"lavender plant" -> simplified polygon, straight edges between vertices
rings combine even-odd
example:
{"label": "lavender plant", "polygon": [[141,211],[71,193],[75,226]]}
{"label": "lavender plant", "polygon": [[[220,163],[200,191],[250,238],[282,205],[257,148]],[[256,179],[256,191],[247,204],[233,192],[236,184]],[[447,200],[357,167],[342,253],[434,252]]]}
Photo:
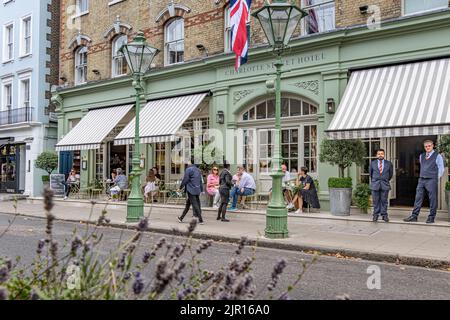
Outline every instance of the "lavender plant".
{"label": "lavender plant", "polygon": [[[274,294],[287,263],[284,259],[277,262],[267,283],[257,294],[251,267],[255,261],[256,246],[252,247],[253,256],[242,257],[243,249],[249,244],[246,238],[241,239],[233,256],[225,268],[215,271],[203,269],[201,255],[214,244],[210,239],[196,244],[192,237],[197,225],[197,219],[191,221],[186,231],[174,230],[174,236],[169,240],[161,238],[150,248],[146,248],[142,242],[144,234],[149,228],[149,215],[138,223],[136,230],[129,239],[122,241],[122,235],[117,247],[105,256],[99,248],[103,238],[102,229],[110,224],[105,206],[96,224],[87,224],[84,233],[74,230],[71,239],[62,245],[54,238],[54,216],[51,212],[54,206],[52,190],[46,189],[44,193],[44,209],[46,213],[46,222],[45,237],[37,242],[35,259],[29,266],[21,267],[18,260],[13,263],[10,259],[0,257],[0,299],[22,299],[26,300],[47,299],[103,300],[124,299],[150,299],[209,300],[222,299],[229,300],[252,299],[289,299],[289,293],[297,285],[309,266],[305,263],[296,281],[278,295]],[[96,204],[92,202],[91,215]],[[143,253],[138,253],[139,248]]]}

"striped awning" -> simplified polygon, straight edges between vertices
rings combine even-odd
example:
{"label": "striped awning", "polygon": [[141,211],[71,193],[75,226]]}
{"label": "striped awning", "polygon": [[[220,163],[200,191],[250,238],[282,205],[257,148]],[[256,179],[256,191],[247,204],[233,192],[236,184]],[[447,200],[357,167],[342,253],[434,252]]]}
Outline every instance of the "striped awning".
{"label": "striped awning", "polygon": [[[151,101],[140,111],[140,135],[142,144],[151,143],[155,143],[173,141],[176,139],[178,131],[182,125],[199,105],[207,94],[203,93],[191,95]],[[134,118],[115,139],[114,145],[134,144],[135,122]]]}
{"label": "striped awning", "polygon": [[124,105],[90,110],[81,120],[56,146],[56,151],[88,150],[93,149],[99,149],[104,140],[117,125],[130,111],[134,105],[130,104],[128,105]]}
{"label": "striped awning", "polygon": [[363,70],[352,73],[341,103],[326,133],[330,139],[340,139],[373,138],[450,134],[450,58]]}

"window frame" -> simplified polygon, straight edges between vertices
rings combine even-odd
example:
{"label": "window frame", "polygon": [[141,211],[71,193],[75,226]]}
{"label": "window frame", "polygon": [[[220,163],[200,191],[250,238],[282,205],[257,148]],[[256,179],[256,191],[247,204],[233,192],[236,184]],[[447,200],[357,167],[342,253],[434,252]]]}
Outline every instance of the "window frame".
{"label": "window frame", "polygon": [[[185,62],[185,37],[184,18],[182,17],[176,17],[167,22],[164,28],[164,65],[167,66],[179,64],[181,64]],[[170,59],[169,48],[171,44],[176,44],[180,42],[184,43],[183,44],[183,57],[182,61],[174,62],[175,63],[170,63]],[[173,40],[169,42],[168,39],[168,28],[173,24],[177,22],[181,22],[182,24],[182,38],[180,39]],[[178,59],[178,55],[177,53],[177,57]]]}
{"label": "window frame", "polygon": [[[75,4],[76,8],[76,17],[78,17],[89,13],[89,0],[76,0]],[[81,4],[83,4],[83,3],[87,4],[85,6],[86,8],[83,12],[81,9]]]}
{"label": "window frame", "polygon": [[[81,85],[87,83],[87,77],[88,57],[88,50],[86,46],[79,46],[75,51],[75,57],[74,61],[75,67],[74,69],[75,73],[75,85]],[[86,57],[85,62],[86,63],[80,63],[80,51],[85,50]],[[79,70],[83,68],[84,70],[85,68],[84,77],[84,81],[80,81],[79,74]]]}
{"label": "window frame", "polygon": [[[5,63],[13,61],[15,52],[14,48],[15,36],[14,34],[15,30],[15,25],[14,21],[6,22],[3,26],[3,45],[2,43],[3,48],[2,53],[3,53],[2,58],[2,62]],[[11,38],[13,39],[8,39],[9,40],[11,40],[11,42],[7,42],[7,37],[8,29],[8,28],[12,27]],[[11,46],[11,55],[9,58],[9,46]]]}
{"label": "window frame", "polygon": [[[32,98],[31,89],[32,91],[31,80],[32,80],[31,73],[23,73],[25,74],[21,74],[18,78],[18,108],[31,108],[31,96]],[[23,83],[28,82],[28,97],[25,97],[24,92],[25,94],[25,88]],[[28,103],[28,106],[25,105],[25,103]]]}
{"label": "window frame", "polygon": [[[111,76],[114,78],[123,76],[127,75],[128,70],[125,56],[121,53],[119,53],[119,51],[117,47],[117,44],[121,38],[126,38],[126,42],[128,42],[128,36],[124,34],[118,34],[113,40],[111,44],[111,53],[112,59],[111,72]],[[123,59],[122,63],[124,64],[127,71],[124,73],[117,73],[117,69],[118,69],[117,63],[119,59]]]}
{"label": "window frame", "polygon": [[232,43],[232,29],[231,29],[229,16],[230,10],[230,6],[229,4],[225,7],[224,12],[224,51],[225,53],[229,53],[233,52]]}
{"label": "window frame", "polygon": [[[5,111],[12,110],[13,108],[13,104],[14,84],[13,86],[14,79],[13,77],[9,77],[1,80],[1,104],[0,109],[1,111]],[[10,86],[10,93],[9,97],[10,103],[8,108],[7,99],[8,95],[6,93],[6,88]]]}
{"label": "window frame", "polygon": [[404,16],[410,16],[419,14],[428,13],[439,10],[445,9],[450,7],[448,2],[447,1],[447,6],[443,6],[438,8],[428,9],[429,10],[418,11],[410,13],[406,13],[405,8],[406,10],[406,1],[408,0],[402,0],[401,3],[401,15]]}
{"label": "window frame", "polygon": [[[32,14],[30,14],[25,16],[20,19],[20,46],[19,51],[20,57],[24,57],[28,56],[32,54],[32,33],[33,35],[32,28],[32,23],[33,19],[32,18]],[[26,52],[26,45],[27,37],[25,33],[26,29],[25,24],[28,19],[29,23],[29,37],[28,35],[29,41],[29,52]]]}
{"label": "window frame", "polygon": [[312,8],[317,7],[319,7],[330,4],[330,3],[334,3],[334,20],[333,25],[335,26],[331,29],[322,31],[321,33],[320,29],[318,32],[314,33],[307,33],[306,30],[307,21],[306,19],[302,19],[301,24],[301,36],[305,36],[309,35],[320,34],[324,32],[326,32],[337,29],[336,28],[336,1],[334,0],[322,0],[323,2],[319,4],[311,5],[306,5],[308,6],[303,5],[305,0],[301,0],[301,9],[307,11]]}

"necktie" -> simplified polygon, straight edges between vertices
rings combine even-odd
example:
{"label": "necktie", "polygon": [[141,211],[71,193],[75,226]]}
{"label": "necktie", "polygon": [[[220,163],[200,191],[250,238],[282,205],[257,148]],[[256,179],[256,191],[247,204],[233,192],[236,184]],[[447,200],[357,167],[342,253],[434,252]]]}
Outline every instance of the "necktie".
{"label": "necktie", "polygon": [[426,159],[427,161],[430,157],[430,154],[428,152],[426,155]]}
{"label": "necktie", "polygon": [[380,174],[382,174],[383,168],[382,164],[382,160],[379,160],[379,170]]}

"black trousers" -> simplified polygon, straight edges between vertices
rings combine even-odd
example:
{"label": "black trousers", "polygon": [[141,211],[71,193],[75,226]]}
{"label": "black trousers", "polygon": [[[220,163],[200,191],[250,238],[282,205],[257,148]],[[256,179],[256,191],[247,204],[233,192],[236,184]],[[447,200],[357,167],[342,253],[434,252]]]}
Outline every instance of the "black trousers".
{"label": "black trousers", "polygon": [[193,216],[198,218],[199,222],[203,222],[200,202],[199,195],[193,195],[189,193],[187,193],[186,205],[184,210],[180,218],[182,220],[183,220],[192,205],[193,211]]}
{"label": "black trousers", "polygon": [[219,189],[220,196],[221,198],[221,202],[218,211],[218,218],[225,219],[226,212],[229,200],[230,194],[230,190],[228,189]]}

